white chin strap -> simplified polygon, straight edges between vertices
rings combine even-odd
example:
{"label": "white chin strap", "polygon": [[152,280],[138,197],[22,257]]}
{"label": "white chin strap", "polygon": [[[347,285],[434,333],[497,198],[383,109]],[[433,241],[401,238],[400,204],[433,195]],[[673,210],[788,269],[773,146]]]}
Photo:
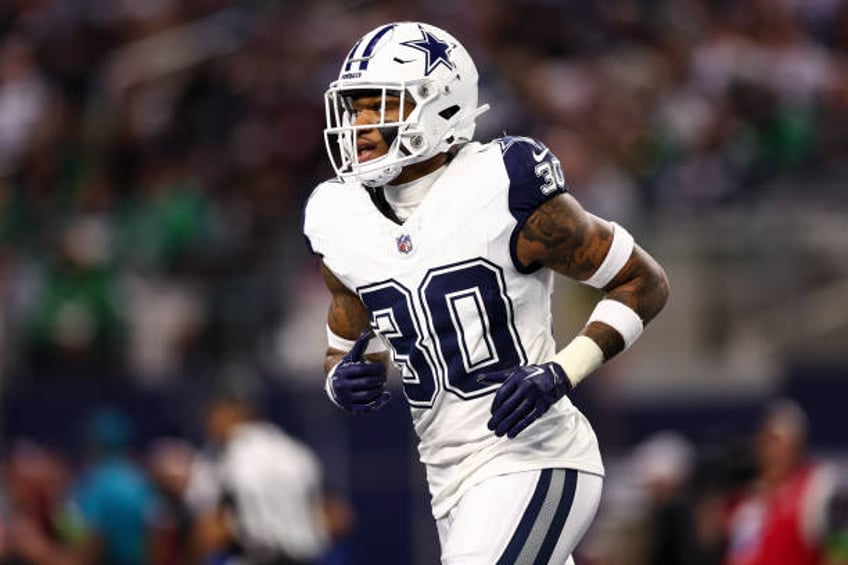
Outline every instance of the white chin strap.
{"label": "white chin strap", "polygon": [[394,179],[399,175],[402,169],[402,165],[391,165],[384,168],[355,175],[364,186],[371,187],[375,187],[382,186]]}

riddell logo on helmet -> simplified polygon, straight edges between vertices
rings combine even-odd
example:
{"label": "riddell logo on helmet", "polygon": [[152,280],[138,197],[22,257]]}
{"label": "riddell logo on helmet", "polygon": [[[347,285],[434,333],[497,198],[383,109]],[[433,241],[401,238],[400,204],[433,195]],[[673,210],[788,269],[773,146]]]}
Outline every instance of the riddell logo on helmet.
{"label": "riddell logo on helmet", "polygon": [[342,74],[341,79],[344,80],[360,78],[362,74],[361,72],[348,72],[350,73],[346,73]]}

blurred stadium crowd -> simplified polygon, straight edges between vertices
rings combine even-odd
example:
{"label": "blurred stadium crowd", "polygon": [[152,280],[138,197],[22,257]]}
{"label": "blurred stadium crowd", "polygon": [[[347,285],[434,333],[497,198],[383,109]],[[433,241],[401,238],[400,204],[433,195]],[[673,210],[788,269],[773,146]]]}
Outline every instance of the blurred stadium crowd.
{"label": "blurred stadium crowd", "polygon": [[[649,235],[671,216],[682,222],[731,207],[798,206],[800,198],[844,206],[848,190],[848,3],[844,0],[691,0],[523,1],[211,0],[1,0],[0,5],[0,391],[58,381],[130,382],[166,388],[233,363],[246,363],[276,375],[303,368],[280,350],[285,334],[298,331],[299,310],[317,274],[300,235],[300,207],[314,185],[330,175],[321,133],[325,121],[322,94],[354,40],[365,30],[391,20],[424,20],[443,26],[465,42],[481,71],[481,98],[494,108],[480,119],[477,138],[487,140],[505,132],[540,137],[562,160],[567,180],[586,207]],[[47,472],[49,488],[67,484]],[[44,458],[24,462],[41,471]],[[806,179],[786,189],[780,180]]]}
{"label": "blurred stadium crowd", "polygon": [[323,110],[321,94],[356,34],[377,22],[415,18],[447,23],[475,54],[482,77],[482,97],[494,108],[483,120],[479,137],[486,140],[505,131],[538,136],[563,158],[568,179],[588,208],[635,226],[649,224],[665,211],[695,215],[728,202],[772,198],[757,191],[771,177],[804,169],[822,177],[841,165],[848,146],[848,11],[844,2],[698,1],[522,2],[520,19],[510,2],[406,2],[297,2],[202,0],[139,2],[8,0],[0,8],[0,203],[2,365],[5,373],[57,378],[78,369],[90,379],[128,374],[155,381],[185,365],[269,354],[306,256],[298,231],[301,202],[317,181],[329,176],[322,143]]}

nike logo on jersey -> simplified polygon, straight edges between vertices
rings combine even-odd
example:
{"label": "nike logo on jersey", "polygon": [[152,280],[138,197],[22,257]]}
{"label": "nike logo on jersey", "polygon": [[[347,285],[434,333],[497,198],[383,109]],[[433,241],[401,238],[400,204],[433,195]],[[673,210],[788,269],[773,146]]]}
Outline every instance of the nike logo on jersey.
{"label": "nike logo on jersey", "polygon": [[401,64],[406,64],[410,63],[414,61],[414,59],[407,60],[403,60],[397,57],[394,57],[393,60],[398,63]]}
{"label": "nike logo on jersey", "polygon": [[549,152],[549,150],[546,146],[543,151],[539,152],[533,151],[532,154],[534,159],[537,163],[542,161]]}

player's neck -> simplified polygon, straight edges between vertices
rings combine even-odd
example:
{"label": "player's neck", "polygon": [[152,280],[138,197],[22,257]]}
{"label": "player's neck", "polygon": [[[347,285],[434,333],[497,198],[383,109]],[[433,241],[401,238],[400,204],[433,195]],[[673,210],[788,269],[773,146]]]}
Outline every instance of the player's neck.
{"label": "player's neck", "polygon": [[402,185],[410,183],[418,179],[426,176],[442,167],[448,161],[448,153],[440,153],[431,158],[421,162],[412,164],[404,167],[399,175],[388,184],[392,185]]}
{"label": "player's neck", "polygon": [[444,165],[424,175],[406,183],[389,185],[384,187],[383,195],[387,203],[401,222],[405,222],[419,206],[435,183],[441,176],[445,169]]}

